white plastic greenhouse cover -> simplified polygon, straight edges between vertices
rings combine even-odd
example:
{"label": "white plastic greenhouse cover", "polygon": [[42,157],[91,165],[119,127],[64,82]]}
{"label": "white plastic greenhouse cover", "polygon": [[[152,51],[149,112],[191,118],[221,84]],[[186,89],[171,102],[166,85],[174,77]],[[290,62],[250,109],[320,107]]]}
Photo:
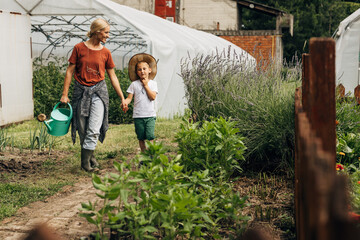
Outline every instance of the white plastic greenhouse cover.
{"label": "white plastic greenhouse cover", "polygon": [[[159,93],[156,101],[158,117],[172,117],[183,112],[186,107],[185,90],[183,81],[179,75],[181,60],[189,56],[193,57],[199,54],[213,54],[231,49],[231,53],[236,55],[250,67],[255,66],[255,59],[239,47],[217,36],[171,22],[151,14],[118,4],[109,0],[1,0],[0,9],[31,14],[33,53],[37,57],[43,54],[68,57],[75,44],[86,39],[84,29],[80,29],[79,24],[84,23],[88,24],[96,17],[103,17],[111,22],[111,34],[115,29],[117,34],[110,36],[109,41],[105,46],[111,50],[117,68],[126,67],[128,59],[134,54],[141,52],[146,52],[153,55],[158,60],[158,72],[155,79],[158,83]],[[48,16],[62,16],[48,21],[52,23],[53,30],[45,30],[52,33],[45,37],[42,29],[33,30],[43,24]],[[62,39],[61,43],[53,40],[48,36],[56,35],[60,30],[71,35],[65,39],[60,35],[57,40]],[[67,26],[57,20],[67,22]],[[87,24],[86,32],[90,28]],[[124,36],[129,37],[118,40]]]}
{"label": "white plastic greenhouse cover", "polygon": [[356,11],[341,22],[335,34],[336,44],[336,78],[337,84],[343,84],[346,92],[354,92],[355,87],[359,85],[360,75],[359,73],[360,69],[360,9]]}

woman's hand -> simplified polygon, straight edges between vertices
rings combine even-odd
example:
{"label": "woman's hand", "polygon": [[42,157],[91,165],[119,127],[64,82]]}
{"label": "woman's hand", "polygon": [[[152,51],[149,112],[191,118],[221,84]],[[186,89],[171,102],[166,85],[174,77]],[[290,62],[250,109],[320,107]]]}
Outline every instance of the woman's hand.
{"label": "woman's hand", "polygon": [[69,96],[62,95],[61,99],[60,100],[61,103],[65,103],[66,104],[70,102],[69,98],[67,97]]}

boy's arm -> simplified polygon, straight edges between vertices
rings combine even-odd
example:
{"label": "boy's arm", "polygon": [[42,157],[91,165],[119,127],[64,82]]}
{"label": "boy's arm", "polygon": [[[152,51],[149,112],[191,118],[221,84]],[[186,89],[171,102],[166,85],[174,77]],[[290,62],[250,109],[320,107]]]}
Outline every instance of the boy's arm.
{"label": "boy's arm", "polygon": [[126,99],[125,100],[125,101],[127,105],[131,103],[133,96],[133,94],[129,93],[128,94],[128,95]]}

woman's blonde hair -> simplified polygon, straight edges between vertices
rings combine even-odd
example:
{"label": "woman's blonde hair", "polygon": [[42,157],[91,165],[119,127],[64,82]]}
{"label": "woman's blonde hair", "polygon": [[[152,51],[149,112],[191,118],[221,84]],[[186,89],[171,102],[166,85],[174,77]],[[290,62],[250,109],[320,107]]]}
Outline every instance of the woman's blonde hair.
{"label": "woman's blonde hair", "polygon": [[111,25],[105,20],[101,18],[99,18],[97,19],[92,22],[90,27],[90,31],[87,32],[87,36],[90,38],[97,32],[101,32],[99,31],[109,26]]}

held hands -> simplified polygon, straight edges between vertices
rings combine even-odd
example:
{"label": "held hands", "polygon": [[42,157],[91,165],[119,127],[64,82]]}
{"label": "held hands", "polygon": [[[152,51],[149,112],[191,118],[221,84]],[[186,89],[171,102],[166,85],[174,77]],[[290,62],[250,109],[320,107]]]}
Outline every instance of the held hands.
{"label": "held hands", "polygon": [[129,108],[128,107],[129,101],[128,103],[127,99],[126,99],[122,100],[122,101],[121,105],[120,105],[122,109],[124,112],[125,114],[127,112]]}

